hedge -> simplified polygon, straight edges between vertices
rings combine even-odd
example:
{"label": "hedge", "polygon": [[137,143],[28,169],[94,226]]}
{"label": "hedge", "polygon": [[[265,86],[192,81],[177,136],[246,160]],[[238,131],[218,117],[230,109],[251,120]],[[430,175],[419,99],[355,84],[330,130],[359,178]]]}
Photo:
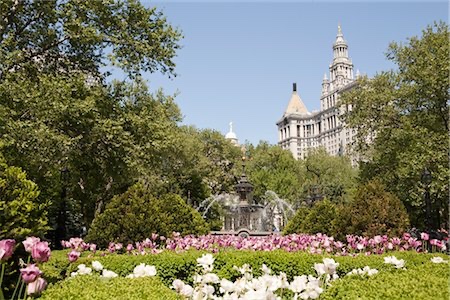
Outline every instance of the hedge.
{"label": "hedge", "polygon": [[163,284],[159,279],[154,277],[128,278],[115,278],[107,279],[96,276],[83,275],[74,277],[50,286],[44,291],[40,299],[45,300],[74,300],[78,299],[101,300],[121,300],[125,299],[129,300],[158,299],[170,300],[181,299],[175,292]]}
{"label": "hedge", "polygon": [[[196,259],[206,252],[194,250],[180,253],[168,251],[153,255],[145,255],[109,254],[103,257],[97,255],[93,257],[81,257],[77,262],[70,264],[67,259],[67,251],[54,251],[49,262],[42,266],[45,278],[50,282],[55,282],[64,278],[71,272],[76,271],[78,265],[82,263],[89,265],[94,260],[100,261],[104,267],[115,272],[123,277],[132,273],[135,266],[142,263],[156,266],[157,275],[166,286],[170,286],[175,278],[192,284],[192,277],[197,269]],[[232,266],[241,266],[246,263],[252,267],[253,273],[257,276],[261,275],[260,267],[265,264],[276,273],[285,272],[289,280],[298,275],[307,274],[315,275],[314,264],[321,262],[325,255],[310,254],[303,252],[294,252],[290,253],[282,250],[270,251],[246,251],[233,250],[229,251],[222,251],[215,254],[214,272],[222,278],[233,279],[239,277],[239,273]],[[415,276],[423,272],[438,270],[443,278],[449,278],[450,272],[447,265],[439,265],[431,263],[429,259],[437,255],[411,252],[392,252],[388,254],[366,256],[362,254],[355,257],[347,256],[331,256],[340,264],[336,272],[341,278],[353,269],[369,266],[380,271],[376,276],[387,276],[393,272],[393,267],[384,263],[383,257],[393,255],[406,261],[407,272],[398,274],[405,276]],[[389,278],[384,288],[391,287],[390,282],[395,278]],[[430,283],[441,287],[443,282]],[[442,288],[446,290],[445,281]],[[347,289],[345,284],[342,289]]]}
{"label": "hedge", "polygon": [[381,272],[369,278],[364,278],[353,276],[335,282],[322,294],[320,299],[386,299],[394,300],[399,299],[419,300],[428,299],[449,299],[448,280],[450,274],[448,264],[435,264],[430,262],[428,257],[428,261],[416,264],[411,264],[410,260],[406,262],[407,270],[392,270],[389,272]]}

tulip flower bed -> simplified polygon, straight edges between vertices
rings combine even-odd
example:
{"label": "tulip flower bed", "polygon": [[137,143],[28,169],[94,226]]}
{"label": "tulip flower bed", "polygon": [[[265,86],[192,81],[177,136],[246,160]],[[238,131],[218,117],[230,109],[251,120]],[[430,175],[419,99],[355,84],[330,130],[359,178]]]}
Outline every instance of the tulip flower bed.
{"label": "tulip flower bed", "polygon": [[[242,276],[237,267],[242,268],[245,264],[252,270],[255,278],[263,276],[265,272],[260,268],[264,265],[275,274],[285,273],[286,282],[293,283],[296,276],[305,275],[317,276],[316,264],[322,263],[324,258],[332,258],[338,265],[335,272],[338,278],[325,287],[320,295],[320,299],[448,299],[447,279],[450,274],[445,255],[417,253],[411,251],[395,252],[383,255],[330,256],[297,252],[292,253],[281,250],[271,251],[249,251],[225,250],[214,254],[214,273],[220,278],[234,282]],[[166,251],[153,255],[112,254],[103,256],[97,255],[90,257],[83,255],[74,263],[69,263],[67,257],[68,251],[53,251],[51,260],[41,268],[50,282],[69,277],[69,278],[50,285],[40,299],[86,299],[88,294],[90,299],[112,299],[110,295],[128,295],[125,299],[149,299],[146,294],[156,295],[150,299],[175,299],[179,297],[173,289],[174,281],[179,280],[191,287],[195,286],[195,274],[199,273],[198,260],[206,251],[191,250],[182,252]],[[91,266],[94,261],[100,262],[103,267],[119,276],[115,278],[103,278],[98,275],[78,275],[71,279],[70,274],[78,270],[80,264]],[[138,278],[128,278],[135,268],[142,264],[155,266],[157,276]],[[365,267],[376,272],[372,276],[360,275]],[[283,299],[293,299],[293,292],[286,291]],[[431,258],[442,257],[444,263],[432,263]],[[117,300],[125,298],[117,296]],[[352,272],[357,274],[346,275]]]}
{"label": "tulip flower bed", "polygon": [[[50,252],[47,242],[31,237],[16,246],[14,240],[0,240],[1,278],[15,248],[23,246],[29,254],[27,263],[21,262],[20,275],[15,286],[14,294],[20,299],[24,293],[37,298],[42,293],[42,299],[111,299],[110,295],[130,299],[147,299],[149,294],[155,299],[175,299],[179,298],[200,299],[315,299],[319,297],[325,299],[353,298],[364,299],[382,298],[435,299],[448,299],[447,280],[449,276],[448,261],[444,255],[435,253],[447,251],[448,237],[444,235],[442,240],[430,239],[426,232],[414,237],[406,232],[401,238],[381,236],[371,238],[349,235],[344,243],[322,234],[256,237],[246,238],[231,236],[180,236],[175,232],[172,237],[166,238],[154,234],[146,240],[125,246],[119,243],[110,243],[107,249],[101,250],[94,244],[85,243],[80,237],[61,242],[67,250]],[[430,248],[434,253],[427,253]]]}

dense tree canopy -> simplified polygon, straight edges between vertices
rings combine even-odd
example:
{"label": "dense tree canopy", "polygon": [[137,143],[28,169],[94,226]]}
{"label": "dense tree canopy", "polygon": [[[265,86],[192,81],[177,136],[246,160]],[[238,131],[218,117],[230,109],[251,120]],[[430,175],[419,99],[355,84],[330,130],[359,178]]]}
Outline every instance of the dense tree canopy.
{"label": "dense tree canopy", "polygon": [[432,171],[431,195],[435,208],[439,209],[439,214],[433,213],[435,219],[445,220],[448,215],[448,184],[449,180],[448,165],[448,123],[449,119],[448,104],[450,85],[448,76],[450,69],[448,62],[449,54],[449,29],[447,24],[441,22],[427,27],[421,37],[411,37],[406,44],[391,43],[386,57],[398,66],[395,70],[381,72],[373,78],[362,77],[355,88],[342,97],[343,104],[350,104],[354,107],[344,118],[346,123],[358,130],[354,151],[361,157],[361,176],[363,180],[379,178],[387,188],[401,199],[408,209],[412,225],[423,226],[424,217],[423,213],[424,203],[423,198],[424,186],[421,182],[421,175],[425,167]]}
{"label": "dense tree canopy", "polygon": [[44,1],[22,0],[6,0],[0,2],[0,78],[4,78],[9,73],[24,69],[30,76],[45,73],[62,73],[81,72],[95,76],[100,75],[100,67],[109,64],[119,67],[131,76],[135,76],[147,71],[152,72],[159,70],[170,75],[174,74],[175,64],[173,60],[180,45],[177,43],[181,36],[180,32],[169,25],[163,15],[154,8],[145,8],[138,0],[115,0],[95,1],[73,0],[48,0]]}

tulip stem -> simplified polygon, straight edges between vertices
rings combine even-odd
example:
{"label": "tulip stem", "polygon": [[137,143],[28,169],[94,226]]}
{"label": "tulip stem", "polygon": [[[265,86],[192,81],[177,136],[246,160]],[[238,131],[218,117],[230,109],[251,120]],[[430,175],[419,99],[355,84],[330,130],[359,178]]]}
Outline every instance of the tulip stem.
{"label": "tulip stem", "polygon": [[2,267],[1,269],[0,282],[0,299],[3,300],[5,299],[4,296],[2,287],[3,279],[5,268],[5,263],[1,263]]}
{"label": "tulip stem", "polygon": [[14,291],[11,299],[15,299],[14,298],[17,292],[19,285],[19,284],[21,280],[21,274],[19,273],[18,279],[16,283]]}

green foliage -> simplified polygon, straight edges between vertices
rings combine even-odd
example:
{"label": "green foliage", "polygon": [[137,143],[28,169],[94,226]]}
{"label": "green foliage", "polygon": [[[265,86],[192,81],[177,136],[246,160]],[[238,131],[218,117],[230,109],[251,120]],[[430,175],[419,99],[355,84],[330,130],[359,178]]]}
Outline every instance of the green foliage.
{"label": "green foliage", "polygon": [[442,222],[441,227],[448,228],[448,200],[449,188],[448,155],[449,107],[448,103],[450,86],[448,58],[450,54],[450,47],[448,42],[449,30],[447,23],[441,22],[427,27],[423,32],[421,37],[411,37],[405,44],[393,43],[388,48],[387,58],[397,65],[397,69],[379,73],[373,78],[361,77],[356,87],[343,95],[342,103],[352,107],[344,117],[345,122],[358,131],[354,149],[363,162],[360,165],[362,181],[379,178],[388,189],[400,198],[407,208],[413,227],[424,228],[424,187],[420,179],[425,166],[431,171],[433,178],[430,188],[430,192],[434,207],[439,212],[432,215],[439,216]]}
{"label": "green foliage", "polygon": [[426,299],[449,299],[449,293],[448,287],[449,269],[446,264],[435,264],[430,262],[428,257],[428,261],[424,260],[421,264],[413,265],[407,259],[407,270],[396,270],[389,272],[381,272],[376,275],[369,278],[363,278],[354,276],[340,280],[334,283],[321,295],[320,299],[413,299],[419,300]]}
{"label": "green foliage", "polygon": [[173,74],[175,65],[173,59],[179,46],[178,42],[181,37],[180,32],[169,25],[162,13],[153,8],[145,8],[139,1],[129,0],[92,1],[72,0],[38,2],[29,0],[23,1],[6,0],[0,3],[0,42],[2,51],[0,53],[0,77],[16,70],[21,69],[34,76],[39,73],[68,73],[76,71],[97,75],[101,66],[110,63],[132,76],[138,75],[144,72],[154,72],[158,70],[164,73]]}
{"label": "green foliage", "polygon": [[[354,200],[339,211],[343,218],[338,218],[336,225],[341,228],[340,232],[344,232],[358,235],[373,236],[386,234],[390,236],[401,236],[409,226],[409,219],[405,208],[401,201],[394,195],[385,191],[384,185],[377,180],[366,183],[358,188]],[[344,222],[346,215],[349,223]]]}
{"label": "green foliage", "polygon": [[306,174],[306,178],[302,187],[305,193],[309,193],[312,187],[318,187],[321,194],[333,202],[345,202],[351,200],[355,188],[357,183],[358,169],[352,166],[349,158],[345,156],[333,156],[327,153],[324,148],[319,148],[310,151],[304,162],[303,161]]}
{"label": "green foliage", "polygon": [[128,299],[132,300],[151,299],[182,299],[175,292],[165,285],[157,278],[150,277],[134,278],[121,278],[103,279],[98,276],[91,276],[85,275],[69,279],[48,287],[39,299],[47,299],[51,300],[60,299],[90,299],[95,300]]}
{"label": "green foliage", "polygon": [[48,201],[39,201],[39,190],[37,185],[26,177],[26,173],[17,167],[10,167],[0,161],[0,239],[11,238],[19,241],[23,239],[27,236],[43,236],[48,229],[47,222],[47,215],[46,211],[49,205]]}
{"label": "green foliage", "polygon": [[303,230],[303,224],[311,209],[305,206],[300,206],[296,211],[294,216],[290,219],[286,225],[283,230],[283,235],[291,234],[296,233],[301,233]]}
{"label": "green foliage", "polygon": [[331,236],[335,235],[335,229],[334,222],[337,217],[335,204],[325,198],[324,200],[315,203],[312,208],[302,206],[297,210],[295,215],[288,223],[283,232],[283,234],[300,233],[306,233],[311,234],[322,233]]}
{"label": "green foliage", "polygon": [[[336,271],[341,278],[332,284],[323,295],[324,299],[350,299],[361,297],[365,299],[400,299],[403,294],[412,299],[448,299],[447,279],[450,275],[450,270],[446,264],[434,264],[429,260],[436,255],[405,251],[407,252],[395,252],[383,255],[336,256],[332,258],[340,264]],[[180,279],[192,285],[193,276],[198,269],[196,261],[204,252],[192,250],[180,253],[165,251],[157,255],[134,256],[126,254],[88,257],[82,257],[76,263],[68,264],[65,269],[60,269],[59,273],[70,274],[81,263],[88,265],[94,260],[100,261],[107,269],[115,272],[123,277],[131,273],[136,265],[143,263],[156,266],[157,275],[166,286],[170,286],[174,279]],[[240,275],[233,267],[249,263],[256,277],[262,275],[261,267],[264,263],[275,273],[285,272],[289,281],[293,280],[294,276],[306,274],[315,275],[314,263],[322,262],[324,255],[313,255],[303,252],[267,251],[220,251],[215,255],[214,271],[220,278],[235,279]],[[58,272],[51,271],[63,265],[58,261],[63,260],[67,261],[67,251],[55,251],[50,261],[42,266],[43,274],[54,274]],[[362,279],[344,276],[354,268],[361,268],[367,266],[378,269],[379,273],[370,278]],[[391,265],[384,263],[384,257],[392,255],[405,260],[407,270],[397,270]],[[71,279],[54,285],[43,295],[55,295],[57,290],[68,285],[72,286]],[[125,278],[115,279],[123,285],[133,284],[132,280],[124,282]],[[143,287],[135,287],[138,293]],[[75,287],[71,287],[72,293],[76,291]],[[427,287],[432,287],[432,294]],[[430,297],[423,297],[427,292]],[[96,278],[93,282],[98,283]]]}
{"label": "green foliage", "polygon": [[147,239],[153,232],[163,236],[171,236],[172,232],[180,232],[182,235],[193,234],[199,235],[208,233],[209,228],[198,212],[186,204],[180,196],[173,194],[169,194],[163,195],[157,198],[148,191],[143,185],[138,183],[123,194],[114,197],[106,207],[104,212],[96,216],[88,233],[87,240],[95,243],[104,248],[109,242],[114,241],[126,244]]}
{"label": "green foliage", "polygon": [[290,152],[282,149],[276,145],[270,145],[266,142],[260,142],[255,148],[247,146],[250,158],[246,164],[246,170],[250,180],[254,187],[254,195],[256,199],[261,199],[264,195],[266,191],[270,190],[274,192],[281,198],[293,203],[299,200],[301,193],[300,184],[304,178],[304,173],[302,171],[300,162],[295,160]]}

